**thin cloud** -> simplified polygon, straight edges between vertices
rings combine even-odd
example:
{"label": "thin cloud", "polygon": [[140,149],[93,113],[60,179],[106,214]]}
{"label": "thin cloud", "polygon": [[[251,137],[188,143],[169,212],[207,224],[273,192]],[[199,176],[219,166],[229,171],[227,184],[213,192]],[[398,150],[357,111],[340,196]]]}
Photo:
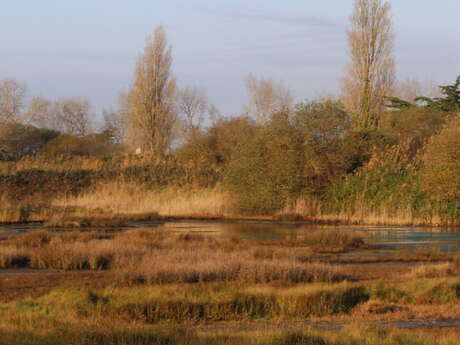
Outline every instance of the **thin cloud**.
{"label": "thin cloud", "polygon": [[200,11],[214,14],[218,13],[227,17],[244,19],[250,21],[263,21],[275,23],[299,26],[312,26],[324,28],[340,28],[344,26],[343,23],[316,16],[305,14],[282,12],[276,12],[257,9],[229,9],[221,10],[206,8],[196,8]]}

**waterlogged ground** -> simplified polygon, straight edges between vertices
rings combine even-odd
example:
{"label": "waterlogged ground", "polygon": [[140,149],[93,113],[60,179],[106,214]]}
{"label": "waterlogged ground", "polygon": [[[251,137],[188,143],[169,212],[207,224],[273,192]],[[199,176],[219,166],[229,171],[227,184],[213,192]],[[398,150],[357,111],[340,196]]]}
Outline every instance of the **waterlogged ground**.
{"label": "waterlogged ground", "polygon": [[[267,243],[290,240],[297,242],[320,230],[336,233],[345,232],[364,239],[366,246],[336,252],[318,252],[315,257],[320,262],[340,266],[344,273],[353,277],[351,281],[360,284],[373,284],[376,280],[388,281],[391,285],[394,278],[406,276],[414,266],[422,263],[421,256],[428,255],[427,265],[445,262],[446,257],[460,253],[460,228],[452,228],[335,226],[316,226],[299,223],[282,223],[251,221],[191,221],[185,220],[170,222],[142,222],[132,223],[129,227],[88,229],[46,229],[40,224],[0,226],[0,240],[10,238],[35,231],[46,230],[58,235],[73,232],[97,231],[103,233],[119,233],[142,228],[154,231],[165,231],[174,234],[196,234],[225,239],[236,238]],[[28,296],[37,298],[60,286],[81,286],[92,289],[103,288],[113,283],[111,272],[97,271],[71,271],[23,269],[17,268],[0,270],[0,292],[6,294],[2,301],[19,300]],[[310,329],[337,331],[349,324],[350,320],[338,317],[325,321],[268,321],[202,324],[195,326],[196,330],[207,334],[230,330],[232,333],[282,330],[301,330]],[[400,320],[397,316],[391,317],[386,322],[384,316],[369,322],[382,328],[460,328],[459,312],[443,319],[437,315],[446,315],[446,311],[442,310],[438,314],[421,311],[418,319],[418,313],[408,314],[403,307]],[[391,308],[395,307],[391,303],[384,306]]]}
{"label": "waterlogged ground", "polygon": [[[364,238],[369,246],[365,251],[368,256],[372,254],[382,256],[388,255],[414,253],[422,251],[430,251],[442,254],[453,254],[460,253],[460,228],[405,227],[353,226],[315,226],[299,223],[280,223],[253,221],[227,222],[175,221],[162,223],[150,222],[140,222],[131,224],[131,228],[150,228],[154,230],[165,230],[185,233],[190,232],[227,238],[239,238],[268,241],[273,240],[294,240],[299,237],[308,236],[308,232],[320,230],[351,233]],[[0,226],[0,237],[19,235],[29,231],[44,230],[41,224],[27,224],[25,225],[8,225]],[[113,228],[98,228],[99,231],[118,231]],[[345,255],[361,255],[360,250]],[[57,232],[64,232],[64,229],[56,229]]]}
{"label": "waterlogged ground", "polygon": [[303,224],[271,223],[250,222],[228,223],[211,222],[207,223],[189,222],[171,222],[161,226],[174,231],[190,231],[206,233],[213,233],[217,235],[229,237],[240,237],[248,239],[270,240],[293,239],[300,236],[305,236],[310,231],[324,230],[336,232],[346,232],[365,237],[368,244],[372,247],[375,252],[386,253],[391,253],[395,251],[410,252],[416,251],[422,249],[430,249],[446,254],[451,254],[460,252],[460,228],[389,227],[340,227],[314,226]]}
{"label": "waterlogged ground", "polygon": [[364,249],[360,249],[333,254],[334,260],[343,264],[357,261],[361,264],[371,263],[375,265],[379,263],[388,265],[395,256],[418,255],[426,253],[444,255],[460,253],[460,228],[405,227],[349,226],[315,226],[304,224],[245,222],[230,223],[226,222],[172,222],[159,226],[175,232],[193,232],[224,237],[234,237],[255,240],[267,241],[286,240],[295,240],[300,237],[308,236],[308,232],[313,232],[318,230],[336,232],[347,232],[363,238],[368,246]]}

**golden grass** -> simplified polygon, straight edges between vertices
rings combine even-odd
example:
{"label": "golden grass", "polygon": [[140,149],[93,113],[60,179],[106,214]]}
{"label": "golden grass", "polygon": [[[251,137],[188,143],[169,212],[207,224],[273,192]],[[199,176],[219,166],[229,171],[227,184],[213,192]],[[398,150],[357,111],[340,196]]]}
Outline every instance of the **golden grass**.
{"label": "golden grass", "polygon": [[[1,334],[24,334],[44,337],[60,330],[66,330],[59,340],[68,339],[63,335],[98,334],[100,342],[88,341],[80,344],[139,344],[135,342],[113,342],[101,336],[125,336],[127,341],[130,331],[136,333],[141,344],[155,344],[154,339],[140,337],[148,334],[160,336],[170,326],[184,325],[190,329],[201,325],[224,327],[244,335],[239,328],[245,329],[245,325],[252,326],[248,321],[261,320],[267,323],[262,334],[250,334],[251,339],[257,339],[256,344],[315,344],[310,336],[286,334],[272,334],[283,327],[276,324],[283,321],[304,321],[304,329],[308,328],[308,321],[324,321],[335,327],[339,323],[399,320],[403,315],[407,319],[425,317],[434,320],[441,316],[455,317],[459,315],[458,296],[454,302],[437,305],[426,299],[427,289],[443,283],[449,285],[453,283],[435,280],[416,287],[400,285],[395,288],[412,289],[417,298],[410,302],[407,307],[400,307],[400,303],[380,302],[363,286],[349,283],[300,285],[286,288],[257,285],[208,284],[194,285],[183,284],[177,285],[93,289],[59,288],[44,296],[0,305],[0,330]],[[426,344],[422,340],[433,339],[428,331],[422,336],[415,337],[410,333],[379,329],[369,326],[350,325],[343,332],[311,333],[324,340],[316,344],[367,344],[406,344],[408,339],[413,339],[408,344]],[[444,329],[444,335],[434,332],[438,336],[437,341],[450,339]],[[211,333],[215,341],[206,344],[215,344],[217,331],[203,335],[210,339]],[[242,340],[233,338],[228,344],[242,344]],[[221,326],[218,322],[235,321],[248,323],[225,323]],[[182,338],[176,344],[190,344]],[[43,344],[61,344],[49,340]],[[29,343],[42,344],[41,342],[33,341],[29,337]],[[188,333],[189,339],[198,334]],[[270,341],[265,340],[259,336],[270,337]],[[287,343],[286,339],[298,339]],[[165,340],[167,344],[175,344]]]}
{"label": "golden grass", "polygon": [[[246,218],[237,212],[234,201],[229,193],[218,187],[210,189],[196,188],[177,188],[169,187],[161,189],[149,190],[142,186],[137,184],[121,182],[115,182],[100,185],[93,190],[76,197],[65,197],[53,201],[52,205],[65,210],[79,209],[77,216],[95,216],[94,211],[116,214],[138,214],[155,212],[164,217],[193,218]],[[429,218],[417,218],[409,208],[392,211],[384,207],[376,211],[367,203],[360,203],[359,205],[336,214],[324,212],[320,201],[310,197],[297,200],[271,219],[282,221],[304,221],[321,224],[351,224],[416,226],[427,225],[439,225],[443,223],[440,216],[434,215]],[[253,218],[267,218],[260,216],[253,216]]]}
{"label": "golden grass", "polygon": [[39,222],[45,220],[49,211],[47,208],[40,205],[31,205],[27,203],[15,202],[11,201],[3,195],[0,194],[0,224],[16,223]]}
{"label": "golden grass", "polygon": [[88,345],[211,345],[352,345],[457,345],[459,333],[456,329],[403,330],[381,329],[364,324],[349,326],[339,332],[322,332],[311,330],[290,330],[282,331],[274,327],[270,330],[260,331],[241,331],[236,334],[229,330],[208,334],[197,332],[184,328],[165,327],[106,323],[81,325],[66,330],[60,329],[55,325],[49,323],[49,333],[45,334],[38,329],[31,330],[29,325],[26,330],[19,330],[13,333],[7,329],[0,340],[0,345],[60,345],[65,344]]}
{"label": "golden grass", "polygon": [[309,318],[350,312],[353,308],[369,299],[364,287],[344,283],[331,286],[318,284],[308,287],[291,289],[269,288],[254,290],[250,288],[221,284],[210,284],[197,286],[177,285],[119,288],[110,288],[99,290],[64,288],[58,288],[43,296],[35,299],[28,299],[0,306],[0,316],[8,316],[8,311],[29,312],[39,316],[48,314],[52,318],[64,321],[89,316],[94,319],[103,319],[107,317],[135,322],[143,322],[151,324],[163,321],[229,321],[285,318],[283,319]]}
{"label": "golden grass", "polygon": [[64,344],[87,345],[216,345],[352,345],[457,345],[460,332],[454,329],[401,330],[383,329],[364,324],[353,324],[338,332],[324,332],[294,328],[283,331],[277,328],[254,331],[244,331],[234,332],[230,329],[223,331],[211,333],[197,332],[189,328],[181,328],[166,326],[132,325],[124,323],[117,323],[101,322],[97,324],[93,322],[82,325],[72,325],[66,329],[51,322],[47,322],[48,333],[43,332],[38,328],[32,329],[31,325],[26,325],[26,329],[19,329],[12,326],[3,331],[0,345],[60,345]]}
{"label": "golden grass", "polygon": [[428,264],[418,265],[412,269],[409,275],[414,279],[421,278],[440,278],[455,275],[458,271],[453,263],[449,263],[445,263],[435,264]]}
{"label": "golden grass", "polygon": [[438,226],[444,224],[440,216],[435,214],[425,218],[421,218],[415,215],[409,207],[397,209],[396,211],[392,210],[388,207],[381,207],[376,211],[369,202],[358,202],[355,206],[344,209],[338,213],[331,213],[322,211],[322,202],[313,197],[304,197],[287,206],[278,216],[287,215],[297,215],[301,218],[316,223],[334,224],[367,225],[408,226],[418,226],[429,225]]}
{"label": "golden grass", "polygon": [[33,231],[21,236],[15,236],[0,244],[0,267],[26,267],[40,269],[91,270],[111,269],[117,274],[119,281],[131,283],[155,283],[159,284],[178,283],[192,283],[216,281],[234,281],[260,283],[279,281],[287,284],[320,281],[338,281],[346,278],[335,266],[311,262],[312,247],[305,247],[304,242],[277,242],[272,245],[244,240],[222,239],[190,234],[176,234],[158,230],[141,230],[124,231],[116,234],[91,232],[81,233],[54,234],[44,231]]}
{"label": "golden grass", "polygon": [[[234,198],[221,187],[203,188],[189,186],[183,187],[167,187],[152,189],[147,188],[141,184],[131,183],[121,180],[115,180],[114,182],[100,183],[77,196],[66,196],[53,200],[48,200],[50,207],[45,207],[38,205],[32,207],[25,205],[12,204],[0,196],[0,223],[11,222],[20,222],[34,220],[46,220],[53,225],[61,223],[70,224],[68,218],[113,218],[120,215],[152,214],[156,213],[163,217],[192,218],[248,218],[269,219],[281,221],[304,221],[320,224],[342,224],[414,226],[429,225],[436,226],[445,224],[441,217],[432,210],[433,214],[424,218],[416,216],[409,207],[392,210],[388,207],[373,208],[368,202],[360,202],[349,208],[344,207],[342,211],[338,213],[325,212],[321,201],[313,197],[304,197],[290,204],[281,212],[271,217],[254,215],[250,217],[243,215],[237,210]],[[98,171],[107,168],[101,160],[83,160],[73,159],[65,164],[71,164],[69,171],[75,170],[79,163],[84,164],[86,168]],[[31,161],[22,163],[27,166],[36,164],[40,166],[44,163]],[[119,165],[124,167],[127,163],[122,161]],[[128,163],[141,164],[134,161]],[[59,171],[66,171],[55,168]]]}
{"label": "golden grass", "polygon": [[24,214],[21,210],[21,205],[15,205],[11,202],[2,194],[1,196],[0,194],[0,223],[17,222],[23,221],[24,215]]}
{"label": "golden grass", "polygon": [[107,184],[99,185],[95,190],[75,197],[62,198],[54,201],[52,205],[65,209],[71,209],[76,208],[86,212],[93,213],[92,210],[102,210],[107,213],[118,214],[130,214],[157,213],[162,216],[185,217],[199,217],[224,218],[234,215],[231,199],[228,194],[218,188],[212,189],[172,188],[153,190],[148,190],[144,187],[136,184],[118,183]]}
{"label": "golden grass", "polygon": [[[221,218],[245,218],[235,207],[235,199],[221,187],[205,188],[190,185],[179,187],[169,186],[150,191],[140,184],[125,182],[123,172],[132,169],[134,175],[137,168],[146,168],[150,162],[138,156],[120,154],[109,157],[80,157],[76,156],[66,157],[27,157],[18,162],[0,162],[0,174],[14,174],[23,170],[39,169],[64,173],[84,170],[88,172],[113,173],[113,182],[103,183],[93,186],[78,196],[61,197],[57,200],[43,200],[39,206],[37,200],[28,201],[38,205],[25,205],[11,204],[0,194],[0,223],[36,220],[46,220],[55,213],[54,206],[64,210],[65,216],[97,217],[100,212],[111,215],[157,213],[164,217]],[[319,199],[312,197],[304,197],[291,203],[283,210],[274,216],[273,220],[292,221],[306,221],[322,224],[399,225],[417,226],[422,225],[449,225],[435,210],[427,210],[425,217],[417,215],[408,207],[402,207],[395,210],[393,205],[376,208],[367,201],[359,201],[352,205],[342,205],[342,211],[334,213],[324,211],[324,205]],[[172,161],[162,163],[160,171],[164,174],[170,174],[168,169],[176,167]],[[187,170],[181,183],[191,183],[193,172]],[[51,210],[45,209],[44,204],[51,204]],[[253,218],[270,219],[255,214]],[[168,180],[166,175],[159,180]]]}

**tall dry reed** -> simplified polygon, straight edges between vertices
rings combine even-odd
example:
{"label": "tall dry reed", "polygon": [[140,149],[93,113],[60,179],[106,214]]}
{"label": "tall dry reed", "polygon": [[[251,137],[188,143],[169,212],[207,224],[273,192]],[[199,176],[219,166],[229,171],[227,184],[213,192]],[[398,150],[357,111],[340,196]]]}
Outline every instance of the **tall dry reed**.
{"label": "tall dry reed", "polygon": [[318,281],[333,282],[347,278],[334,266],[312,262],[312,249],[303,242],[278,242],[271,245],[247,240],[223,239],[190,234],[176,234],[158,230],[144,230],[140,229],[113,234],[103,234],[95,232],[83,233],[53,234],[45,231],[33,232],[20,236],[15,236],[0,244],[0,267],[25,267],[41,269],[53,269],[80,270],[84,269],[101,270],[111,269],[116,273],[120,281],[131,283],[155,283],[159,284],[209,282],[214,281],[236,281],[258,283],[265,283],[273,281],[280,281],[288,283],[302,283]]}
{"label": "tall dry reed", "polygon": [[225,217],[234,215],[231,197],[219,188],[209,189],[177,188],[171,187],[153,190],[148,190],[144,186],[137,184],[119,182],[117,183],[101,184],[94,190],[75,197],[61,198],[53,202],[53,205],[64,209],[79,208],[88,212],[99,209],[116,214],[129,214],[150,213],[155,212],[163,216],[206,217]]}
{"label": "tall dry reed", "polygon": [[302,218],[316,223],[337,224],[381,225],[408,226],[420,226],[427,225],[436,226],[444,224],[442,217],[433,210],[434,213],[424,217],[415,214],[410,207],[402,207],[395,210],[392,205],[382,206],[376,209],[370,202],[363,201],[347,208],[345,204],[340,212],[330,212],[324,211],[325,205],[319,200],[313,197],[305,197],[295,201],[285,208],[279,215],[285,214],[289,215],[294,214],[298,215]]}

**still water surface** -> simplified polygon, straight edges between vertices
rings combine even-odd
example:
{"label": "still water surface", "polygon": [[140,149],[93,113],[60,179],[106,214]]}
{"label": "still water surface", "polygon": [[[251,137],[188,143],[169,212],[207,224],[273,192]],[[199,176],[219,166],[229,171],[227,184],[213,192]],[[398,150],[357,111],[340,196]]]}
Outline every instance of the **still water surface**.
{"label": "still water surface", "polygon": [[305,224],[272,223],[254,222],[236,222],[231,223],[225,222],[173,222],[164,224],[160,227],[176,231],[208,233],[226,237],[237,237],[255,240],[271,240],[294,239],[301,237],[308,236],[308,232],[320,230],[351,233],[366,238],[366,242],[376,250],[387,251],[410,251],[422,249],[430,249],[444,253],[455,253],[460,252],[460,228],[398,227],[356,226],[317,226]]}
{"label": "still water surface", "polygon": [[[460,228],[403,227],[363,226],[318,226],[300,223],[281,223],[250,221],[229,222],[225,221],[176,221],[161,223],[152,222],[142,223],[136,223],[124,230],[131,228],[150,228],[154,231],[161,229],[174,232],[191,232],[220,237],[234,237],[255,240],[287,240],[308,236],[308,232],[320,230],[351,233],[365,238],[367,243],[376,251],[382,254],[398,252],[413,252],[421,250],[429,250],[446,254],[460,253]],[[39,223],[19,226],[0,226],[0,237],[20,235],[26,232],[43,229]],[[114,229],[97,229],[101,231],[118,231]]]}

